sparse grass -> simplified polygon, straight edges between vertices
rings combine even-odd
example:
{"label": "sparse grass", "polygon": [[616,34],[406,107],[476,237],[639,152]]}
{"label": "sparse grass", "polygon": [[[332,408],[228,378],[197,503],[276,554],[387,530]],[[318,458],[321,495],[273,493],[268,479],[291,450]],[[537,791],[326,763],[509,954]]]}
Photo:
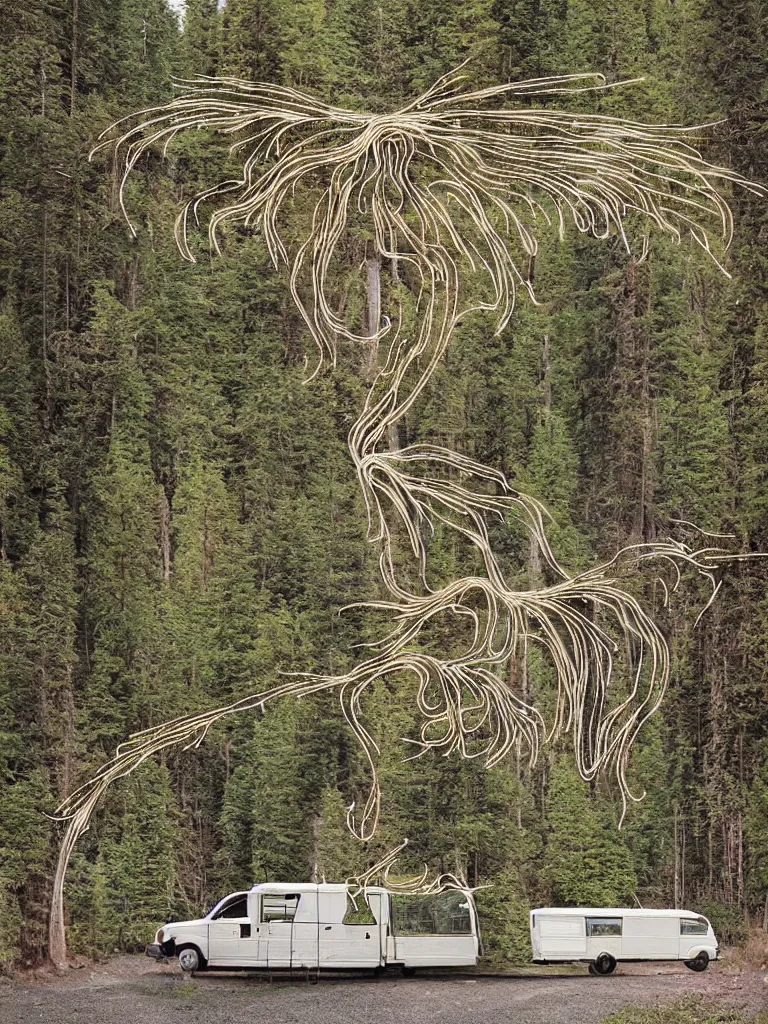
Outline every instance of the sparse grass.
{"label": "sparse grass", "polygon": [[189,980],[183,980],[180,984],[175,985],[171,991],[172,998],[182,1000],[194,998],[199,988],[198,984]]}
{"label": "sparse grass", "polygon": [[689,997],[670,1006],[659,1008],[643,1008],[629,1007],[607,1018],[604,1024],[768,1024],[768,1011],[763,1012],[754,1017],[746,1017],[736,1012],[719,1009],[697,997]]}

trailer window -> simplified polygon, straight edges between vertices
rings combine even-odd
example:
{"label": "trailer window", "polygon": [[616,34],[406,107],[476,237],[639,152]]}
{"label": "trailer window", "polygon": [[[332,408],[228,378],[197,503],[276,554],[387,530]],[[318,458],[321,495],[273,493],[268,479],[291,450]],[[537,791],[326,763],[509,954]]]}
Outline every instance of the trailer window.
{"label": "trailer window", "polygon": [[680,919],[680,935],[706,935],[708,931],[708,921],[702,917]]}
{"label": "trailer window", "polygon": [[237,918],[244,918],[248,916],[247,907],[247,897],[243,896],[226,904],[215,916],[213,920]]}
{"label": "trailer window", "polygon": [[398,935],[431,935],[472,934],[472,920],[468,895],[461,892],[453,891],[429,896],[415,896],[393,895],[391,899],[393,931]]}
{"label": "trailer window", "polygon": [[622,932],[622,918],[586,918],[586,931],[588,937],[605,936],[621,936]]}
{"label": "trailer window", "polygon": [[261,921],[265,922],[272,921],[292,921],[296,914],[300,898],[299,894],[263,894],[262,901]]}

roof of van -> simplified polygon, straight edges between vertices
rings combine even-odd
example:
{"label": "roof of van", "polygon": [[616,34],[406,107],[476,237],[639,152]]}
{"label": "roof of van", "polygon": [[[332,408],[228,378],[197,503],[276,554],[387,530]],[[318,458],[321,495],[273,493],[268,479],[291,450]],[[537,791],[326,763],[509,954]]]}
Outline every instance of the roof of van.
{"label": "roof of van", "polygon": [[[283,894],[316,892],[337,893],[346,893],[349,887],[344,883],[292,883],[271,882],[255,884],[251,889],[251,893]],[[367,892],[387,892],[385,888],[378,886],[365,886]]]}
{"label": "roof of van", "polygon": [[602,908],[568,907],[558,907],[556,908],[536,908],[531,911],[531,915],[536,914],[542,914],[558,916],[621,917],[689,917],[694,918],[702,916],[693,911],[681,909]]}

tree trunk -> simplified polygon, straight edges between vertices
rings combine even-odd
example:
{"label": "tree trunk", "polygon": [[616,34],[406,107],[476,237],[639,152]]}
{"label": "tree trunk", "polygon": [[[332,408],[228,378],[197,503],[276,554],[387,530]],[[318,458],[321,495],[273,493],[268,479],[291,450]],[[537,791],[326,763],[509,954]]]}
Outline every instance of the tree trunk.
{"label": "tree trunk", "polygon": [[65,835],[61,845],[54,879],[49,924],[49,958],[57,969],[65,969],[67,965],[67,947],[64,914],[63,888],[70,857],[82,829],[76,821],[72,820],[67,823]]}
{"label": "tree trunk", "polygon": [[680,864],[679,847],[678,824],[678,805],[675,801],[674,810],[674,822],[673,826],[674,848],[674,908],[678,909],[680,905]]}
{"label": "tree trunk", "polygon": [[378,361],[378,333],[381,321],[381,261],[377,256],[367,260],[367,311],[366,315],[367,327],[367,335],[370,340],[365,347],[363,359],[363,372],[366,379],[372,381],[376,372]]}
{"label": "tree trunk", "polygon": [[171,562],[172,558],[171,549],[171,508],[165,488],[161,485],[160,490],[160,545],[163,568],[163,579],[166,583],[170,580],[171,572]]}
{"label": "tree trunk", "polygon": [[74,114],[76,95],[76,73],[78,53],[79,4],[79,0],[73,0],[72,17],[71,56],[70,81],[70,117]]}

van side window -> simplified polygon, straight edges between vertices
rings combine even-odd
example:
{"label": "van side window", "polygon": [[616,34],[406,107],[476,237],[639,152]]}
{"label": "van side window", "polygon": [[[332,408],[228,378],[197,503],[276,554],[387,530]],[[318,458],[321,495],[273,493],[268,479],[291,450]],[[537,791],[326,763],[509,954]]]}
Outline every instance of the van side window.
{"label": "van side window", "polygon": [[262,899],[261,920],[265,922],[272,921],[292,921],[296,914],[300,898],[299,894],[263,894]]}
{"label": "van side window", "polygon": [[698,917],[693,919],[687,918],[680,919],[680,935],[706,935],[708,931],[708,921],[702,917]]}
{"label": "van side window", "polygon": [[215,915],[214,920],[236,918],[245,918],[248,916],[247,907],[247,897],[243,896],[227,904]]}
{"label": "van side window", "polygon": [[622,936],[622,918],[586,918],[586,931],[588,937],[605,936]]}
{"label": "van side window", "polygon": [[351,896],[347,895],[346,911],[343,920],[343,924],[348,925],[376,925],[376,920],[370,907],[365,899],[362,895],[357,898],[357,905],[353,902]]}
{"label": "van side window", "polygon": [[429,896],[391,895],[392,922],[394,934],[398,936],[472,934],[472,921],[469,902],[466,894],[460,891],[449,890],[445,892]]}

